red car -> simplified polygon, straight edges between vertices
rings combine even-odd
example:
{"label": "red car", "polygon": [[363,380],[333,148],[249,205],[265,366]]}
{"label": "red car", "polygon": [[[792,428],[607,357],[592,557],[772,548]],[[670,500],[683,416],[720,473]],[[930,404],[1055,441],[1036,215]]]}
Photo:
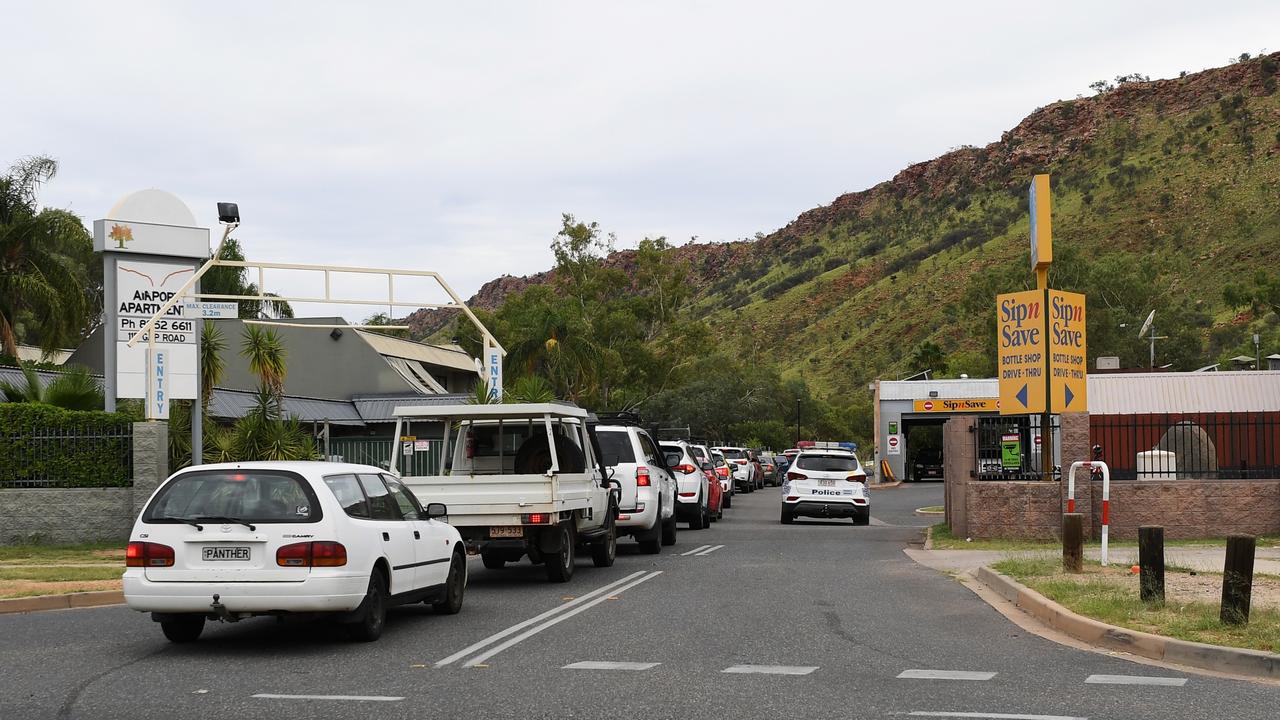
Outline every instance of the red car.
{"label": "red car", "polygon": [[724,474],[721,475],[709,448],[703,445],[693,445],[692,448],[695,456],[701,464],[702,469],[708,480],[708,505],[710,514],[713,521],[723,519],[723,509],[727,506],[723,491],[722,478],[728,475],[728,467],[724,466]]}

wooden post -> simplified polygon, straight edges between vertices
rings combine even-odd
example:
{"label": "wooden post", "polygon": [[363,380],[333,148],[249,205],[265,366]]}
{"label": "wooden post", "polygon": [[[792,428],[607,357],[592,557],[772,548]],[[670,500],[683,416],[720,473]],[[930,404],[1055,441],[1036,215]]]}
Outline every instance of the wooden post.
{"label": "wooden post", "polygon": [[1140,526],[1139,533],[1140,598],[1145,603],[1163,604],[1165,600],[1165,574],[1163,526]]}
{"label": "wooden post", "polygon": [[1063,513],[1063,566],[1065,571],[1071,573],[1081,573],[1083,558],[1083,513]]}
{"label": "wooden post", "polygon": [[1223,623],[1235,625],[1246,624],[1249,616],[1255,551],[1255,537],[1247,535],[1234,535],[1227,538],[1226,554],[1224,566],[1222,596],[1220,618]]}

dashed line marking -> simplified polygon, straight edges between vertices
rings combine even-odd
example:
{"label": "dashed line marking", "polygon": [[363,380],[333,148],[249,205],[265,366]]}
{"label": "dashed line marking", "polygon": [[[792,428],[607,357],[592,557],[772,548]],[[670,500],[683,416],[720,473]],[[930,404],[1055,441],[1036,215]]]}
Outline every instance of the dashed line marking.
{"label": "dashed line marking", "polygon": [[701,552],[697,553],[697,556],[706,556],[726,546],[723,545],[716,545],[712,546]]}
{"label": "dashed line marking", "polygon": [[721,671],[722,673],[737,674],[759,674],[790,675],[794,676],[807,675],[817,670],[818,666],[786,666],[764,665],[735,665]]}
{"label": "dashed line marking", "polygon": [[1017,712],[955,712],[923,710],[912,710],[910,716],[917,717],[985,717],[992,720],[1089,720],[1088,717],[1081,717],[1073,715],[1024,715]]}
{"label": "dashed line marking", "polygon": [[1180,687],[1186,684],[1187,678],[1144,676],[1094,674],[1089,676],[1084,682],[1088,684],[1139,685],[1169,686]]}
{"label": "dashed line marking", "polygon": [[652,662],[648,663],[642,662],[596,661],[582,661],[563,666],[563,669],[592,670],[610,670],[641,671],[650,669],[659,665],[660,663]]}
{"label": "dashed line marking", "polygon": [[681,552],[681,556],[688,556],[693,555],[702,551],[710,547],[710,545],[702,545],[692,550],[682,553]]}
{"label": "dashed line marking", "polygon": [[299,700],[334,701],[392,702],[405,700],[403,696],[366,696],[344,695],[309,695],[258,693],[251,696],[254,698],[265,699]]}
{"label": "dashed line marking", "polygon": [[896,676],[900,679],[949,680],[972,681],[984,681],[993,679],[997,673],[993,672],[961,671],[920,669],[908,669]]}

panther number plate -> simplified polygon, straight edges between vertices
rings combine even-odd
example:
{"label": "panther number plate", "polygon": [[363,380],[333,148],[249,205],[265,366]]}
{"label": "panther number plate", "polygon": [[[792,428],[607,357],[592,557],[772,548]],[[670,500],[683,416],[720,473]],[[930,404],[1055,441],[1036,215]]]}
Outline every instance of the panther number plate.
{"label": "panther number plate", "polygon": [[212,546],[202,548],[202,557],[204,561],[248,561],[250,558],[250,549],[245,546]]}

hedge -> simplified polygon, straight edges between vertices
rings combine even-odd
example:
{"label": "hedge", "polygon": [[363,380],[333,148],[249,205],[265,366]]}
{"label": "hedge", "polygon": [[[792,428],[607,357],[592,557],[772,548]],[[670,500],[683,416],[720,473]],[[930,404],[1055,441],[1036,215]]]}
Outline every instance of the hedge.
{"label": "hedge", "polygon": [[38,403],[0,403],[0,487],[123,487],[132,484],[132,418],[124,414],[93,411],[73,411]]}

